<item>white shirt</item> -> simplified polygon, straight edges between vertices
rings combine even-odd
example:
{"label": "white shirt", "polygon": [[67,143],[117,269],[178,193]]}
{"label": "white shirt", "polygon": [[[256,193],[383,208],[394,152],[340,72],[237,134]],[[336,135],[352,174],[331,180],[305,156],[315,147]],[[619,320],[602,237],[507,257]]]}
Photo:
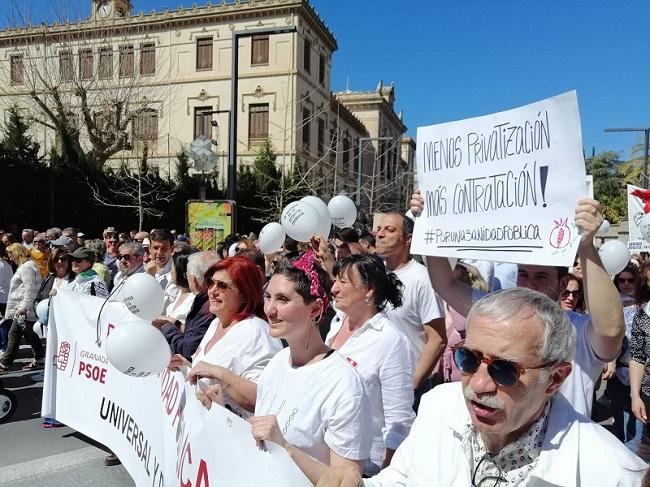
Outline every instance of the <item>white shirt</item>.
{"label": "white shirt", "polygon": [[395,273],[403,285],[403,303],[401,307],[394,309],[389,305],[386,309],[388,317],[399,329],[405,333],[415,354],[416,362],[420,358],[426,339],[425,329],[423,325],[435,319],[444,317],[442,303],[433,289],[425,266],[411,259],[406,265],[396,270],[388,270]]}
{"label": "white shirt", "polygon": [[372,440],[369,405],[361,377],[337,351],[318,362],[295,368],[290,365],[290,349],[286,348],[273,357],[259,379],[255,416],[275,415],[282,433],[287,441],[321,462],[330,465],[330,450],[342,457],[353,460],[368,460]]}
{"label": "white shirt", "polygon": [[157,270],[154,277],[161,286],[165,294],[164,309],[166,309],[169,304],[174,301],[179,291],[178,287],[173,283],[171,274],[172,262],[173,258],[171,257],[162,269]]}
{"label": "white shirt", "polygon": [[[382,466],[386,447],[395,450],[407,436],[415,417],[413,406],[412,372],[415,366],[415,360],[406,336],[391,323],[384,312],[376,314],[351,335],[338,351],[357,371],[363,380],[370,403],[372,423],[373,440],[370,459],[365,471],[367,475],[376,474]],[[346,315],[340,312],[332,321],[326,340],[326,344],[331,344],[341,328]]]}
{"label": "white shirt", "polygon": [[566,312],[574,327],[576,334],[576,352],[572,364],[572,371],[560,388],[559,391],[578,412],[588,417],[591,415],[594,388],[606,362],[598,358],[587,340],[587,329],[592,320],[588,314],[581,314],[574,312]]}
{"label": "white shirt", "polygon": [[[192,307],[195,297],[194,293],[183,293],[185,294],[179,292],[173,302],[168,305],[165,311],[165,315],[178,321],[184,323],[186,318]],[[183,300],[180,304],[176,304],[181,296],[183,296]]]}
{"label": "white shirt", "polygon": [[[576,412],[562,396],[557,395],[552,401],[548,419],[548,426],[536,465],[529,473],[526,487],[584,487],[601,486],[634,487],[639,485],[647,465],[627,449],[612,435],[599,425]],[[464,400],[461,383],[450,383],[438,386],[423,396],[418,415],[409,435],[395,453],[390,466],[371,479],[364,480],[364,485],[373,487],[420,486],[454,487],[471,485],[472,472],[469,460],[462,444],[463,432],[471,420]]]}
{"label": "white shirt", "polygon": [[[270,337],[268,330],[268,323],[260,318],[254,316],[232,324],[226,334],[206,352],[205,348],[221,326],[218,317],[214,319],[210,325],[192,358],[193,364],[203,361],[226,368],[235,374],[253,382],[257,382],[263,370],[273,356],[283,348],[280,340]],[[225,394],[225,403],[226,407],[242,417],[250,416],[250,412],[240,407]],[[201,384],[209,384],[215,382],[208,379],[201,379]]]}
{"label": "white shirt", "polygon": [[514,287],[516,287],[517,283],[518,265],[517,264],[501,262],[494,262],[494,275],[493,286],[491,286],[492,290],[507,289]]}

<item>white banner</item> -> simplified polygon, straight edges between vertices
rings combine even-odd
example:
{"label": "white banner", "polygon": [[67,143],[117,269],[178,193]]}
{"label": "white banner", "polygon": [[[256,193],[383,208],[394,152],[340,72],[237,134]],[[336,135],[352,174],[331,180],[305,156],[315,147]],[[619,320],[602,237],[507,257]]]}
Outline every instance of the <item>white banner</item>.
{"label": "white banner", "polygon": [[167,371],[157,376],[134,378],[118,372],[107,360],[103,343],[109,333],[129,316],[129,312],[122,303],[107,303],[101,314],[101,346],[96,345],[96,321],[103,299],[62,291],[51,300],[42,412],[42,416],[53,417],[74,429],[109,447],[120,459],[138,486],[181,486],[206,487],[210,485],[247,486],[259,485],[274,486],[306,486],[311,485],[281,447],[269,442],[265,452],[257,448],[248,423],[224,408],[215,405],[207,412],[195,397],[195,387],[188,384],[181,373]]}
{"label": "white banner", "polygon": [[416,222],[411,251],[415,254],[533,264],[570,266],[576,254],[580,238],[573,219],[576,202],[587,194],[581,132],[576,93],[574,91],[509,111],[465,120],[418,128],[416,159],[419,185],[425,201],[424,213]]}
{"label": "white banner", "polygon": [[646,251],[650,251],[650,244],[645,240],[640,231],[639,224],[645,213],[644,208],[646,201],[650,201],[650,191],[644,189],[633,185],[627,184],[627,191],[628,218],[629,234],[628,246],[629,250],[635,252]]}

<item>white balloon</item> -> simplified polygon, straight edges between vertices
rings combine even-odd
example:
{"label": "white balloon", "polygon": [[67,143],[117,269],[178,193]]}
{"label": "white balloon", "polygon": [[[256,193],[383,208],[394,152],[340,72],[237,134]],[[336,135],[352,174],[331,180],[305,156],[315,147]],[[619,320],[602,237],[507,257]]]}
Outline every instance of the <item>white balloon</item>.
{"label": "white balloon", "polygon": [[318,234],[321,226],[319,220],[319,213],[312,205],[304,201],[296,201],[287,205],[284,209],[281,216],[281,223],[287,235],[298,242],[308,242],[312,236]]}
{"label": "white balloon", "polygon": [[138,273],[132,275],[127,278],[122,288],[121,294],[124,302],[130,312],[146,321],[151,321],[162,313],[164,302],[164,291],[154,277],[146,273]]}
{"label": "white balloon", "polygon": [[343,228],[352,226],[356,220],[357,216],[357,209],[355,203],[348,197],[344,195],[336,195],[328,202],[328,208],[331,218],[331,222],[338,227]]}
{"label": "white balloon", "polygon": [[270,254],[276,252],[282,248],[286,237],[285,231],[281,224],[276,222],[271,222],[264,226],[260,232],[259,237],[259,247],[263,254]]}
{"label": "white balloon", "polygon": [[639,229],[642,235],[646,241],[650,242],[650,213],[645,213],[647,214],[644,214],[639,223]]}
{"label": "white balloon", "polygon": [[39,321],[36,321],[33,326],[33,330],[36,335],[41,339],[45,338],[47,334],[47,326]]}
{"label": "white balloon", "polygon": [[169,363],[171,356],[170,348],[165,338],[160,331],[142,319],[134,317],[117,326],[109,335],[105,342],[106,355],[109,361],[116,369],[125,374],[134,377],[145,377],[163,371]]}
{"label": "white balloon", "polygon": [[44,325],[48,325],[49,313],[49,299],[44,299],[39,302],[36,307],[36,315],[39,321]]}
{"label": "white balloon", "polygon": [[626,244],[619,240],[608,240],[600,247],[599,251],[600,258],[607,273],[613,276],[623,270],[630,260],[631,254]]}
{"label": "white balloon", "polygon": [[328,207],[321,199],[315,196],[310,195],[302,198],[301,201],[304,201],[312,205],[318,211],[320,219],[320,229],[318,233],[321,237],[328,238],[331,228],[331,217],[329,212]]}
{"label": "white balloon", "polygon": [[597,229],[596,235],[601,236],[602,236],[606,235],[609,231],[611,227],[611,225],[609,221],[605,219],[602,223],[598,230]]}

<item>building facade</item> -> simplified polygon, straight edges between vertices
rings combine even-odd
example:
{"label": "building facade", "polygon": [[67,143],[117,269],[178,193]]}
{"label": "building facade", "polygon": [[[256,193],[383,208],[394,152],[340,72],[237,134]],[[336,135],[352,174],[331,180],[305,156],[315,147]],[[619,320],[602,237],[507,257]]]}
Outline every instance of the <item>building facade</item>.
{"label": "building facade", "polygon": [[[238,164],[251,164],[264,140],[270,140],[285,172],[298,164],[318,195],[327,198],[342,191],[360,195],[361,204],[376,210],[385,201],[403,198],[400,174],[412,172],[412,151],[404,151],[402,141],[406,128],[394,110],[394,88],[379,87],[373,92],[331,93],[332,55],[338,46],[334,35],[307,0],[208,1],[205,5],[150,13],[134,12],[138,0],[88,0],[90,14],[86,19],[62,24],[17,27],[0,32],[0,106],[6,113],[12,106],[35,121],[33,131],[45,155],[53,150],[79,149],[105,165],[132,164],[144,157],[158,165],[162,173],[173,173],[177,154],[201,134],[213,139],[218,161],[217,170],[223,187],[226,183],[230,112],[237,111],[236,147]],[[233,37],[239,35],[236,48],[239,59],[236,71],[232,69]],[[233,101],[233,78],[237,84],[237,99]]]}

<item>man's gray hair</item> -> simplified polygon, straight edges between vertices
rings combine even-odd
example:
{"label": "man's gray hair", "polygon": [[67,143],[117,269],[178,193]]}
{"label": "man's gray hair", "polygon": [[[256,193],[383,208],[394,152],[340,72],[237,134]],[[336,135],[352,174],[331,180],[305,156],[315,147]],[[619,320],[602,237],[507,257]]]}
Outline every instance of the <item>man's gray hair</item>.
{"label": "man's gray hair", "polygon": [[205,286],[205,274],[212,265],[221,260],[218,254],[213,251],[201,251],[189,255],[187,266],[187,272],[193,276],[199,282],[201,286]]}
{"label": "man's gray hair", "polygon": [[575,353],[575,330],[566,313],[562,311],[559,305],[546,296],[538,292],[527,288],[516,287],[488,294],[473,305],[467,317],[468,326],[474,316],[479,316],[500,322],[517,317],[526,318],[536,315],[540,320],[543,327],[543,338],[538,351],[538,357],[542,363],[548,363],[571,362]]}
{"label": "man's gray hair", "polygon": [[133,255],[138,256],[143,256],[144,254],[144,247],[138,242],[127,242],[120,245],[119,249],[132,252]]}

